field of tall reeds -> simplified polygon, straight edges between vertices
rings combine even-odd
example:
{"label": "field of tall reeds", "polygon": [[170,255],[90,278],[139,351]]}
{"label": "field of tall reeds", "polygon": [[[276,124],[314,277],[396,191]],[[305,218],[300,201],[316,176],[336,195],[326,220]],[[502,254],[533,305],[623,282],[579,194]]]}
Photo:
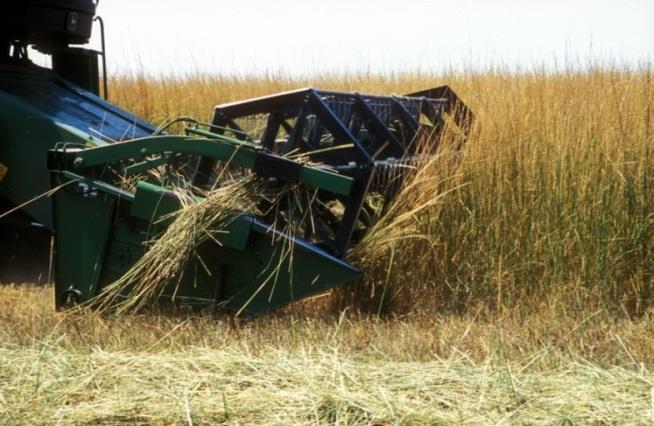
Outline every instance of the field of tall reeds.
{"label": "field of tall reeds", "polygon": [[249,321],[208,314],[132,314],[116,317],[85,311],[54,312],[51,287],[0,286],[0,424],[119,423],[142,424],[484,424],[507,423],[552,424],[645,424],[654,421],[654,188],[654,92],[651,68],[627,69],[600,67],[583,72],[539,71],[430,74],[329,75],[304,80],[277,75],[235,77],[194,75],[178,78],[135,75],[111,79],[109,99],[156,124],[182,114],[207,121],[215,104],[306,86],[384,94],[401,94],[444,84],[450,85],[477,116],[473,131],[460,157],[446,148],[459,137],[454,127],[447,131],[440,156],[415,175],[385,216],[348,258],[366,271],[363,282]]}
{"label": "field of tall reeds", "polygon": [[351,256],[367,271],[366,282],[338,294],[339,305],[386,312],[443,311],[463,312],[481,306],[496,309],[532,309],[547,301],[564,303],[572,309],[607,308],[641,316],[654,300],[653,260],[654,256],[654,93],[651,68],[640,70],[592,69],[586,72],[547,73],[542,71],[512,73],[500,71],[477,74],[427,75],[423,74],[327,76],[304,80],[276,76],[235,78],[192,76],[182,80],[137,76],[112,80],[110,99],[157,124],[177,115],[191,115],[207,121],[215,104],[306,86],[385,94],[401,94],[448,83],[476,114],[476,125],[459,161],[454,167],[446,152],[396,201],[395,216],[378,225],[363,247]]}

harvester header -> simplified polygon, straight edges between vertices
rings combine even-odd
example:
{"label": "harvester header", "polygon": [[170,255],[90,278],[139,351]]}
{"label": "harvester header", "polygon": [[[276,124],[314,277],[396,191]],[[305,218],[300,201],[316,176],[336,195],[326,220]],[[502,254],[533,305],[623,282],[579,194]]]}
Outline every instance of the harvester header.
{"label": "harvester header", "polygon": [[[172,301],[179,304],[226,309],[240,313],[256,314],[356,280],[364,273],[346,261],[348,250],[359,242],[397,194],[407,173],[421,156],[436,154],[447,114],[466,136],[473,116],[448,86],[396,97],[320,90],[309,88],[216,106],[209,122],[180,117],[158,128],[99,97],[101,80],[98,63],[105,53],[72,45],[88,42],[95,17],[94,1],[11,1],[0,34],[0,126],[3,135],[0,139],[0,198],[6,211],[44,193],[52,195],[22,206],[21,215],[50,229],[54,233],[55,303],[58,308],[81,303],[120,306],[129,300]],[[54,56],[52,69],[38,67],[29,60],[28,45]]]}

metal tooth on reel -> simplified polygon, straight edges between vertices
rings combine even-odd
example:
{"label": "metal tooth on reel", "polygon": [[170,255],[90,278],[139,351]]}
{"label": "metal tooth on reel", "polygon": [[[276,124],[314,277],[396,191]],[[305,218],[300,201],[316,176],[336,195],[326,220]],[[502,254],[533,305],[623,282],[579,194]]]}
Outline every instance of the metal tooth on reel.
{"label": "metal tooth on reel", "polygon": [[375,165],[375,171],[370,186],[370,191],[378,192],[383,195],[387,203],[391,201],[396,196],[400,189],[407,170],[415,168],[415,161],[411,159],[402,159],[393,161],[377,162]]}
{"label": "metal tooth on reel", "polygon": [[[398,192],[407,171],[417,162],[416,138],[425,139],[428,152],[437,151],[445,114],[452,114],[453,120],[467,136],[472,115],[449,87],[443,86],[404,96],[386,96],[330,91],[309,88],[243,101],[215,106],[211,130],[219,134],[229,134],[281,155],[291,152],[304,155],[327,168],[353,179],[352,192],[346,197],[336,197],[345,209],[342,216],[325,224],[329,232],[310,236],[335,256],[342,257],[353,242],[353,233],[361,233],[361,222],[367,228],[371,214],[366,201],[368,194],[377,193],[384,198],[383,205],[388,204]],[[203,178],[213,166],[212,160],[206,159],[200,163],[197,185],[208,184]],[[253,117],[257,117],[264,126],[257,129],[256,135],[246,131]],[[335,196],[322,192],[318,194],[320,205],[327,205]],[[333,216],[329,211],[322,216]]]}

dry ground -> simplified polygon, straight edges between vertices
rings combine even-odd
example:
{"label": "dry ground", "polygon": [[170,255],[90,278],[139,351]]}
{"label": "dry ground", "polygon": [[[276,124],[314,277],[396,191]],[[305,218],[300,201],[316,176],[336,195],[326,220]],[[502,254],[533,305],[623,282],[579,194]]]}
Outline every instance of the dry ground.
{"label": "dry ground", "polygon": [[206,314],[197,316],[149,314],[114,318],[87,312],[54,312],[51,287],[0,286],[0,422],[7,424],[104,423],[156,424],[183,423],[275,424],[308,423],[382,424],[489,423],[570,424],[645,424],[654,420],[654,338],[654,316],[647,315],[636,321],[604,312],[576,313],[550,306],[530,315],[480,312],[462,316],[429,315],[376,319],[347,312],[337,315],[321,309],[319,299],[290,312],[268,315],[247,322]]}

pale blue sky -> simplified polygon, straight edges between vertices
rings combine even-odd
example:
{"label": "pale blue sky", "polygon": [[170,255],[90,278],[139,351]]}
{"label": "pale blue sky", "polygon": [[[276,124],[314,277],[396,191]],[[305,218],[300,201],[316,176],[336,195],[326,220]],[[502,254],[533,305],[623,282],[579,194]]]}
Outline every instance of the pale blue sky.
{"label": "pale blue sky", "polygon": [[280,71],[296,75],[334,71],[370,70],[375,71],[438,70],[448,66],[481,68],[491,65],[530,67],[543,64],[549,67],[584,66],[591,60],[635,66],[654,59],[654,0],[551,0],[547,1],[483,0],[349,0],[214,1],[210,0],[102,0],[97,9],[106,22],[109,69],[112,73],[143,71],[156,74],[184,74],[190,72],[252,74]]}

